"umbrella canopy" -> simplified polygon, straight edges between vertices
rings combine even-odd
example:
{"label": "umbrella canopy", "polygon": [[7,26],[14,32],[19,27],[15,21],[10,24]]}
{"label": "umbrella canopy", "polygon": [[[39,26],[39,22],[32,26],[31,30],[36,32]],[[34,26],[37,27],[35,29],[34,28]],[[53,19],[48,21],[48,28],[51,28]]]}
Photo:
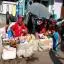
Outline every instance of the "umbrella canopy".
{"label": "umbrella canopy", "polygon": [[50,13],[48,12],[48,8],[43,5],[39,3],[34,3],[29,7],[28,11],[32,12],[31,13],[36,15],[40,18],[44,17],[45,18],[49,18],[50,17]]}

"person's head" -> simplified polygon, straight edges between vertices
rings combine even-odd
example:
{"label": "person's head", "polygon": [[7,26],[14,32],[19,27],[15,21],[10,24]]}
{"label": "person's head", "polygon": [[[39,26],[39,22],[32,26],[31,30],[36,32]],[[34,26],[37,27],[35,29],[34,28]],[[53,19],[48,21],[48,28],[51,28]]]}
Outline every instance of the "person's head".
{"label": "person's head", "polygon": [[38,19],[38,20],[37,24],[40,25],[43,23],[42,19]]}
{"label": "person's head", "polygon": [[18,21],[16,22],[20,25],[22,25],[24,20],[24,17],[18,16]]}
{"label": "person's head", "polygon": [[52,16],[51,14],[49,19],[53,19],[53,14]]}
{"label": "person's head", "polygon": [[29,1],[30,6],[32,3],[32,1]]}
{"label": "person's head", "polygon": [[55,25],[54,26],[53,32],[58,32],[58,27],[59,26]]}
{"label": "person's head", "polygon": [[9,14],[9,11],[7,11],[6,14]]}
{"label": "person's head", "polygon": [[46,19],[45,22],[45,24],[48,24],[48,19]]}
{"label": "person's head", "polygon": [[57,33],[58,29],[58,26],[56,24],[55,26],[55,30]]}

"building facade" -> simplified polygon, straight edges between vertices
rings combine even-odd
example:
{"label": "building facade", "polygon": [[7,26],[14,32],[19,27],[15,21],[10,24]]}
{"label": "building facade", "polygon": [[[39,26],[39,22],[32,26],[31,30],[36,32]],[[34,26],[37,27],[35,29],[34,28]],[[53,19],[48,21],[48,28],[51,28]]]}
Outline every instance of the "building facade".
{"label": "building facade", "polygon": [[[54,11],[54,14],[56,14],[57,15],[57,19],[61,17],[64,17],[64,0],[19,0],[19,1],[23,1],[25,3],[21,4],[23,6],[22,12],[20,12],[20,15],[22,13],[22,15],[24,15],[29,5],[30,5],[30,1],[32,1],[32,4],[33,2],[38,2],[46,6],[46,7],[48,7],[50,13],[53,14]],[[4,2],[3,0],[2,1],[0,0],[0,13],[5,14],[6,13],[6,11],[9,11],[10,12],[10,15],[12,13],[12,8],[14,6],[15,7],[16,4],[16,5],[18,0],[5,0]],[[17,8],[16,10],[18,10]],[[5,11],[4,11],[5,8]],[[3,2],[2,1],[3,1]]]}

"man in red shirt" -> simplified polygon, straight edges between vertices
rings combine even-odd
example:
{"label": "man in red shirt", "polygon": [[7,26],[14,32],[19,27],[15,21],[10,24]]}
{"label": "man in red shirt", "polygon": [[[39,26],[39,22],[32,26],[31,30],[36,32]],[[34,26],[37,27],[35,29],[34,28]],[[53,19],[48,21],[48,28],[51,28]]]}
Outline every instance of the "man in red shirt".
{"label": "man in red shirt", "polygon": [[18,19],[16,23],[11,27],[12,33],[13,31],[13,36],[16,37],[22,36],[26,35],[28,31],[26,26],[25,25],[23,21],[24,20],[23,17],[18,17]]}

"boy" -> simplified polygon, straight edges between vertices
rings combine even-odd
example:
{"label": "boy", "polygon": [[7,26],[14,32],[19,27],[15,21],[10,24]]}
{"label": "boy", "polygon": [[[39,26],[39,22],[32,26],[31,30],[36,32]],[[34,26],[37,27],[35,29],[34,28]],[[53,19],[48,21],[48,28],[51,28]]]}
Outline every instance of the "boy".
{"label": "boy", "polygon": [[54,30],[52,31],[53,33],[53,49],[56,54],[58,50],[59,38],[58,28],[56,24],[54,27]]}

